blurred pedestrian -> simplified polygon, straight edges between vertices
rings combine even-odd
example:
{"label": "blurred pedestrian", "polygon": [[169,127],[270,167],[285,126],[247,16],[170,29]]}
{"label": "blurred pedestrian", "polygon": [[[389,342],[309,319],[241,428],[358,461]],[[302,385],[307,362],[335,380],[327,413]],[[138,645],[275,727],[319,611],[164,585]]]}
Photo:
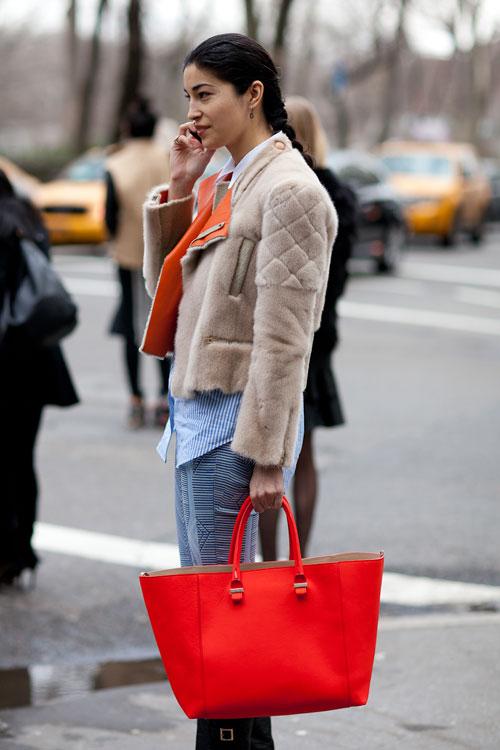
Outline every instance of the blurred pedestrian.
{"label": "blurred pedestrian", "polygon": [[[327,285],[325,302],[320,325],[314,336],[306,389],[304,393],[304,406],[305,426],[304,439],[294,475],[293,488],[294,510],[303,557],[306,555],[316,505],[317,489],[317,473],[314,460],[313,433],[316,427],[336,427],[344,424],[344,415],[332,364],[332,354],[338,342],[336,303],[344,291],[348,274],[347,266],[352,250],[352,245],[356,230],[357,204],[355,194],[326,167],[327,153],[327,139],[318,114],[313,105],[304,97],[290,97],[285,100],[290,121],[305,150],[313,156],[315,164],[314,171],[328,192],[335,206],[339,219],[338,233],[334,244]],[[263,560],[277,560],[277,527],[279,515],[275,510],[262,516],[259,528]]]}
{"label": "blurred pedestrian", "polygon": [[[147,288],[155,297],[142,348],[158,357],[174,349],[176,357],[170,381],[171,417],[176,434],[176,519],[182,567],[227,562],[234,521],[247,495],[254,505],[245,531],[242,560],[255,561],[259,514],[281,507],[283,494],[293,474],[303,435],[303,392],[314,328],[319,325],[337,220],[330,198],[312,171],[287,117],[275,65],[267,52],[256,41],[238,34],[221,34],[203,42],[187,56],[184,68],[184,89],[189,102],[188,121],[181,125],[171,153],[171,185],[156,188],[145,207],[145,269]],[[252,719],[198,720],[196,750],[225,747],[225,730],[238,750],[274,748],[269,716]],[[232,156],[220,172],[200,183],[196,226],[192,225],[193,188],[217,149],[226,146]],[[159,448],[165,458],[170,432],[168,427]],[[178,306],[168,307],[173,299],[181,300]]]}
{"label": "blurred pedestrian", "polygon": [[[117,273],[121,291],[120,301],[111,326],[111,333],[121,335],[124,340],[124,356],[130,399],[128,427],[137,430],[145,424],[145,402],[140,376],[140,354],[138,350],[141,335],[147,319],[149,300],[144,288],[142,273],[143,256],[142,207],[147,194],[153,186],[169,177],[168,151],[153,139],[157,118],[145,98],[137,97],[128,107],[122,126],[125,143],[106,160],[106,222],[110,236],[112,256],[117,265]],[[158,399],[154,409],[154,424],[164,427],[168,417],[168,404],[167,397],[170,362],[168,358],[158,362],[159,378]]]}
{"label": "blurred pedestrian", "polygon": [[[39,561],[31,543],[34,523],[36,518],[38,489],[34,458],[35,445],[40,426],[43,409],[46,405],[69,406],[76,404],[78,400],[60,345],[29,347],[15,328],[9,327],[0,336],[0,442],[2,446],[0,457],[0,584],[11,584],[20,579],[24,570],[34,571]],[[14,297],[25,270],[21,244],[23,238],[30,239],[45,256],[49,257],[49,238],[38,211],[27,199],[18,197],[5,174],[0,169],[0,310],[4,310],[5,301]]]}

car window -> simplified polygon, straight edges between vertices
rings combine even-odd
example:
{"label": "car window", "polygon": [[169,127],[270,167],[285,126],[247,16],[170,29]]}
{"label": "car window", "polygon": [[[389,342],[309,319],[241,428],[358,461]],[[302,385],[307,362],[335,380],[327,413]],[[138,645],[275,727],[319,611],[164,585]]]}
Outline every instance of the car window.
{"label": "car window", "polygon": [[387,155],[382,157],[383,163],[391,173],[439,176],[452,176],[453,172],[453,165],[450,158],[423,153],[421,154],[407,154]]}
{"label": "car window", "polygon": [[61,174],[61,177],[65,179],[77,181],[88,181],[103,180],[105,172],[104,161],[100,159],[82,159],[74,162],[66,167]]}
{"label": "car window", "polygon": [[371,170],[360,167],[359,165],[349,164],[337,169],[337,174],[341,180],[343,180],[348,183],[352,188],[361,187],[380,183],[380,176]]}

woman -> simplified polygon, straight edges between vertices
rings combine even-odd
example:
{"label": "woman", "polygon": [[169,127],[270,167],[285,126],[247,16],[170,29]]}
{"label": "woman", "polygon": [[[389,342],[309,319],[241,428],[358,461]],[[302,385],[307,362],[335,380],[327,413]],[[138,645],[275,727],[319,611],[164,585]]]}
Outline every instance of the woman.
{"label": "woman", "polygon": [[[313,430],[318,427],[334,427],[344,425],[344,415],[332,367],[332,354],[338,342],[336,305],[345,288],[348,273],[347,264],[352,252],[352,244],[356,233],[357,207],[356,196],[348,186],[340,182],[326,166],[327,150],[327,139],[318,114],[313,105],[304,97],[288,97],[286,104],[291,122],[301,143],[314,160],[314,171],[328,192],[338,213],[339,225],[330,267],[324,308],[320,326],[314,336],[307,383],[304,395],[305,432],[301,451],[297,463],[293,485],[294,508],[302,554],[306,556],[316,504],[317,488],[317,477],[313,449]],[[260,524],[260,537],[264,561],[277,559],[277,525],[280,515],[272,510],[263,517]]]}
{"label": "woman", "polygon": [[[254,41],[239,34],[223,34],[206,40],[189,54],[184,64],[184,89],[188,104],[188,122],[182,124],[171,152],[171,183],[156,189],[145,205],[145,273],[147,290],[155,296],[142,350],[162,357],[173,348],[176,359],[170,379],[171,423],[160,446],[164,458],[170,427],[176,430],[176,515],[181,565],[226,563],[235,517],[248,494],[254,507],[246,530],[242,560],[255,559],[259,513],[280,508],[300,450],[303,427],[302,395],[314,329],[319,325],[325,295],[331,249],[336,230],[336,215],[329,197],[303,157],[283,103],[276,67],[266,51]],[[198,720],[196,748],[273,748],[269,717],[234,720]],[[198,195],[198,217],[192,225],[193,188],[217,149],[226,146],[232,157],[219,174],[201,183]],[[184,242],[190,245],[182,261],[182,294],[177,311],[167,308],[175,296],[176,254]],[[176,322],[175,341],[162,330],[172,318]]]}
{"label": "woman", "polygon": [[[168,177],[168,162],[164,150],[153,139],[157,119],[144,98],[138,97],[129,105],[123,124],[124,143],[106,161],[106,223],[110,235],[112,256],[117,265],[117,272],[121,290],[121,298],[111,326],[111,333],[121,335],[124,341],[124,359],[130,395],[128,425],[129,429],[139,429],[145,425],[145,408],[140,376],[140,355],[138,351],[138,343],[147,318],[148,300],[144,288],[141,271],[143,260],[142,218],[141,211],[144,197],[153,186]],[[154,423],[164,428],[168,415],[167,395],[170,359],[158,361],[159,379],[158,399],[154,411]]]}
{"label": "woman", "polygon": [[[11,585],[22,577],[24,571],[34,571],[38,563],[38,558],[31,545],[31,540],[36,513],[38,489],[34,461],[34,450],[44,406],[51,404],[66,407],[78,402],[71,378],[59,346],[44,347],[36,350],[26,348],[11,328],[0,332],[0,440],[2,447],[0,458],[1,489],[0,516],[0,584]],[[25,237],[33,241],[46,256],[49,250],[48,236],[37,211],[29,201],[17,197],[5,174],[0,169],[0,311],[7,297],[14,294],[24,270],[19,239]]]}

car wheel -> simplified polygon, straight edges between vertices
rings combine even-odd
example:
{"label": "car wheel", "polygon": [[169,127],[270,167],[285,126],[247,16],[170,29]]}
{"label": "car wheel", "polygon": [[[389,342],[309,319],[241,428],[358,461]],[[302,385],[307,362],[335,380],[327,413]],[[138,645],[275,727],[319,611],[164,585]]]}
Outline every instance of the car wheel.
{"label": "car wheel", "polygon": [[449,228],[448,232],[440,237],[440,243],[442,247],[452,247],[456,245],[458,232],[460,231],[461,221],[459,212],[457,211]]}
{"label": "car wheel", "polygon": [[471,230],[470,234],[470,238],[473,244],[477,245],[481,244],[484,238],[484,216],[483,219]]}
{"label": "car wheel", "polygon": [[456,245],[457,236],[456,235],[456,231],[454,227],[451,227],[449,231],[444,235],[441,236],[440,240],[440,244],[444,247],[452,247]]}
{"label": "car wheel", "polygon": [[404,228],[397,225],[392,225],[387,231],[384,243],[384,255],[376,259],[376,271],[379,273],[396,273],[401,258],[402,248],[405,242],[406,232]]}

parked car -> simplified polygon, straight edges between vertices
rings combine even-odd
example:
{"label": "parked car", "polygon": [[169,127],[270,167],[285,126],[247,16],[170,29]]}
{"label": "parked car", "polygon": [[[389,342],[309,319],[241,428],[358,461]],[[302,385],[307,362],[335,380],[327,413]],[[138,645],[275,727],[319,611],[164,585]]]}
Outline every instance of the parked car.
{"label": "parked car", "polygon": [[354,150],[342,150],[329,154],[328,165],[342,181],[346,182],[356,193],[360,208],[358,238],[353,249],[353,257],[372,259],[378,272],[391,272],[396,270],[406,238],[406,228],[403,211],[398,196],[388,182],[388,173],[380,160],[371,154]]}
{"label": "parked car", "polygon": [[41,211],[53,244],[101,243],[106,240],[107,234],[105,223],[105,152],[101,149],[92,149],[68,165],[55,180],[43,184],[35,194],[34,200]]}
{"label": "parked car", "polygon": [[495,159],[483,159],[482,164],[483,168],[490,185],[491,192],[491,196],[486,215],[486,220],[492,222],[500,222],[500,162]]}
{"label": "parked car", "polygon": [[491,196],[491,190],[473,145],[465,143],[439,143],[408,141],[388,141],[381,145],[377,151],[390,173],[392,186],[404,198],[405,214],[410,231],[416,234],[426,234],[437,235],[444,246],[454,245],[458,232],[467,232],[474,243],[479,243],[482,238],[486,215]]}

